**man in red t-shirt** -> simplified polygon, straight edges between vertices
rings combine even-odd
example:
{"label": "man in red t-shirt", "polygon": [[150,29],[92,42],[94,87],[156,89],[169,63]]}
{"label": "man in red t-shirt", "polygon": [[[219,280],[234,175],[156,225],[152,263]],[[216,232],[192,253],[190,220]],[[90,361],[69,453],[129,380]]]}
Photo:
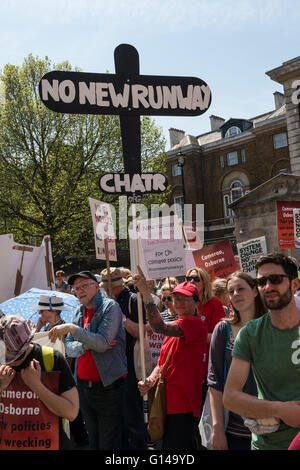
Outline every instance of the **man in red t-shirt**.
{"label": "man in red t-shirt", "polygon": [[71,276],[68,280],[81,304],[74,314],[73,323],[55,326],[49,333],[49,337],[53,342],[57,338],[67,334],[65,342],[67,356],[77,358],[75,368],[81,409],[89,436],[89,442],[91,450],[103,450],[120,449],[122,440],[121,429],[121,422],[124,386],[124,378],[127,373],[127,364],[125,346],[125,333],[122,320],[122,312],[118,304],[113,300],[102,296],[96,277],[88,271],[84,271]]}

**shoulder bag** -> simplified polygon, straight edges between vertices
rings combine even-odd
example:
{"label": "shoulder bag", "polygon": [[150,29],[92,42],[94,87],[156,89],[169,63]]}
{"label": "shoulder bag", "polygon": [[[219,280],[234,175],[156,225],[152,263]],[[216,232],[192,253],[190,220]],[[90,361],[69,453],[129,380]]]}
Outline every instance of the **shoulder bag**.
{"label": "shoulder bag", "polygon": [[148,432],[152,442],[162,439],[164,433],[164,429],[166,413],[166,403],[165,378],[165,374],[169,361],[171,353],[172,347],[171,345],[165,363],[161,372],[158,376],[154,384],[148,393],[149,417],[148,428]]}

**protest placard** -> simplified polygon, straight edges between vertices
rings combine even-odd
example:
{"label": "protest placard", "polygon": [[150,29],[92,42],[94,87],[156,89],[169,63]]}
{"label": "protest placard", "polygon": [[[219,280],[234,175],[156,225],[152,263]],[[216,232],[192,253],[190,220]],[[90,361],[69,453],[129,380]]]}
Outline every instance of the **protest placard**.
{"label": "protest placard", "polygon": [[113,219],[110,204],[103,202],[97,200],[89,197],[90,208],[93,222],[94,235],[95,243],[96,259],[106,260],[105,239],[107,240],[108,255],[110,261],[117,261],[117,256],[115,238],[114,222]]}
{"label": "protest placard", "polygon": [[34,287],[41,289],[55,290],[53,264],[50,236],[45,236],[42,242],[41,246],[32,246],[24,245],[14,242],[13,234],[4,234],[0,236],[0,256],[1,260],[0,273],[0,303],[4,302],[9,299],[15,296],[23,293]]}
{"label": "protest placard", "polygon": [[[0,450],[59,450],[59,429],[58,416],[52,413],[33,391],[31,391],[23,381],[18,371],[15,377],[11,383],[0,395]],[[44,385],[54,393],[58,394],[58,389],[59,371],[52,372],[42,372],[42,381]]]}
{"label": "protest placard", "polygon": [[262,237],[255,238],[244,242],[237,244],[238,253],[240,262],[240,266],[243,272],[247,273],[256,278],[255,265],[256,261],[261,254],[267,254],[266,237],[264,236]]}
{"label": "protest placard", "polygon": [[228,239],[220,242],[205,246],[202,249],[193,251],[193,255],[195,262],[195,266],[199,267],[207,271],[209,275],[211,280],[217,277],[226,277],[230,274],[238,269],[238,266],[235,260],[231,245]]}
{"label": "protest placard", "polygon": [[300,248],[300,209],[293,209],[294,225],[294,232],[295,248],[298,249]]}
{"label": "protest placard", "polygon": [[147,279],[155,279],[164,278],[168,276],[184,276],[186,272],[184,242],[182,231],[182,224],[180,219],[175,216],[159,217],[148,219],[136,220],[137,232],[139,236],[137,240],[130,236],[131,271],[136,272],[136,257],[134,247],[134,243],[138,242],[138,263],[141,267]]}
{"label": "protest placard", "polygon": [[294,227],[294,220],[293,209],[300,209],[300,201],[276,201],[277,213],[277,225],[278,241],[278,245],[280,249],[291,249],[295,248]]}

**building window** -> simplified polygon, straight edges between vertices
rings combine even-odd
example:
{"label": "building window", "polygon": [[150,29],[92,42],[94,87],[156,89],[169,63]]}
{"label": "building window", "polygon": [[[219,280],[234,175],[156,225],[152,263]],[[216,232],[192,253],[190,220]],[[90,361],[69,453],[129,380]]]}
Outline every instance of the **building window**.
{"label": "building window", "polygon": [[245,163],[246,161],[246,154],[245,149],[242,149],[241,152],[241,159],[242,163]]}
{"label": "building window", "polygon": [[175,176],[181,175],[181,166],[177,164],[173,164],[175,165],[172,165],[172,175]]}
{"label": "building window", "polygon": [[183,195],[179,195],[179,196],[174,197],[174,202],[176,206],[175,211],[176,215],[180,218],[183,219],[184,211],[184,197]]}
{"label": "building window", "polygon": [[238,154],[235,150],[235,152],[231,152],[227,154],[227,162],[228,166],[238,165]]}
{"label": "building window", "polygon": [[231,211],[228,207],[228,205],[229,205],[231,201],[230,200],[230,196],[228,195],[224,195],[224,218],[227,218],[231,216]]}
{"label": "building window", "polygon": [[224,208],[224,218],[227,218],[232,216],[232,212],[228,207],[229,204],[233,202],[237,199],[243,196],[243,189],[242,185],[240,181],[235,181],[231,184],[229,192],[230,193],[224,194],[223,198]]}
{"label": "building window", "polygon": [[231,126],[233,127],[230,127],[227,131],[225,135],[225,138],[232,137],[241,133],[241,129],[240,128],[236,126]]}
{"label": "building window", "polygon": [[242,184],[238,181],[236,181],[232,183],[231,188],[231,202],[232,202],[237,199],[241,197],[242,197],[243,193]]}
{"label": "building window", "polygon": [[223,168],[224,168],[225,165],[224,160],[224,156],[222,155],[220,155],[220,167]]}
{"label": "building window", "polygon": [[273,136],[274,148],[277,149],[282,147],[286,147],[288,145],[287,140],[287,135],[286,133],[282,133]]}

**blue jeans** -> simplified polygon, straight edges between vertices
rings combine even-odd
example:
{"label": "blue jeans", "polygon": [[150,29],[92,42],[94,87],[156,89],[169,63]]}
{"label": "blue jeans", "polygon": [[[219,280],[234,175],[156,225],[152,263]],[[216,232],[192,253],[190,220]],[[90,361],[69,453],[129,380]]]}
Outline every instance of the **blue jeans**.
{"label": "blue jeans", "polygon": [[78,388],[81,410],[89,437],[90,450],[118,450],[121,448],[122,438],[121,423],[124,383],[124,379],[120,378],[112,384],[106,387],[100,382],[89,383],[78,378]]}

